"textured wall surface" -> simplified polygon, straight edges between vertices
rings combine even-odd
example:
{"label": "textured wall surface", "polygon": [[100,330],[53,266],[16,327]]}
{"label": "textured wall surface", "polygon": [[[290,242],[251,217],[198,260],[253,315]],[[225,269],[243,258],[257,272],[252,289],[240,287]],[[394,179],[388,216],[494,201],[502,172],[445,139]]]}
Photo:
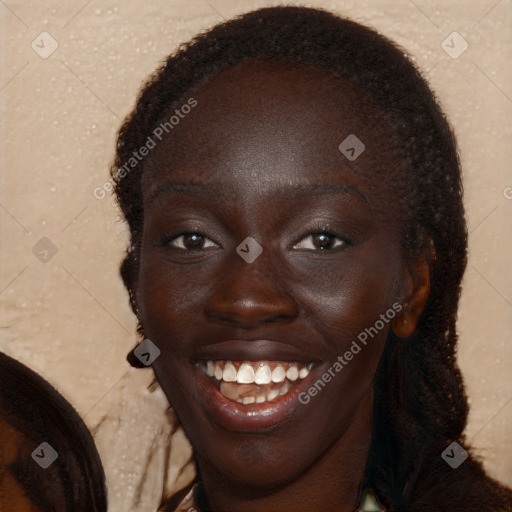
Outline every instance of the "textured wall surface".
{"label": "textured wall surface", "polygon": [[[35,1],[5,0],[0,2],[2,32],[0,94],[1,111],[0,280],[0,349],[38,371],[69,399],[93,431],[107,472],[111,511],[153,510],[162,495],[191,477],[191,468],[178,475],[190,454],[180,430],[168,443],[173,421],[161,389],[147,389],[152,379],[152,370],[133,370],[124,359],[135,340],[135,323],[117,270],[128,238],[111,196],[95,199],[92,191],[107,180],[117,128],[132,107],[141,83],[177,45],[214,24],[233,15],[280,2],[215,0],[128,1],[112,0]],[[508,0],[451,1],[419,0],[318,1],[306,4],[326,8],[373,26],[403,46],[428,77],[455,129],[461,151],[470,239],[470,253],[459,317],[460,344],[459,357],[472,407],[466,435],[483,459],[490,474],[512,485],[512,275],[510,271],[512,219],[511,130],[512,106],[512,2]]]}

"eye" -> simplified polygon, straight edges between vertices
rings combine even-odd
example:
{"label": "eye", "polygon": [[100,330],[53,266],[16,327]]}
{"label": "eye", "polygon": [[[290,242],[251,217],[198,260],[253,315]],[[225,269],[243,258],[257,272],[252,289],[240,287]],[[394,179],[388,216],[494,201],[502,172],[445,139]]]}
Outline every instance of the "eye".
{"label": "eye", "polygon": [[218,245],[205,235],[199,232],[183,232],[176,236],[172,235],[164,238],[159,244],[160,245],[187,252],[195,252],[217,246]]}
{"label": "eye", "polygon": [[297,244],[292,249],[315,250],[326,251],[336,249],[350,245],[349,241],[329,232],[322,231],[320,232],[311,232],[306,236]]}

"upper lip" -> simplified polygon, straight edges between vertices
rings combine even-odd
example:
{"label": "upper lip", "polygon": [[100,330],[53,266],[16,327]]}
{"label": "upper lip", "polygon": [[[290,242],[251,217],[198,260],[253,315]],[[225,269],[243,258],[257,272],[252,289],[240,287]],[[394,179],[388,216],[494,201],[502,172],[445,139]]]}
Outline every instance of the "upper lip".
{"label": "upper lip", "polygon": [[307,363],[319,360],[312,355],[300,350],[294,346],[283,342],[261,339],[256,340],[229,340],[198,347],[194,354],[194,360],[223,360],[246,361],[281,361]]}

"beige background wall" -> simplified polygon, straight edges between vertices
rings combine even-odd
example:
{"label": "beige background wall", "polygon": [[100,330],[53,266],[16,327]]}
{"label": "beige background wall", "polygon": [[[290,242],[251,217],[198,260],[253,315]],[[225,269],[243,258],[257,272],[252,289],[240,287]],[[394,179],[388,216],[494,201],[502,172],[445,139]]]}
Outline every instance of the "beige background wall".
{"label": "beige background wall", "polygon": [[[0,93],[1,110],[0,281],[0,349],[24,362],[43,375],[73,403],[95,434],[107,472],[112,510],[150,510],[157,503],[163,488],[174,485],[176,469],[165,475],[170,425],[165,416],[166,401],[160,390],[148,391],[151,370],[131,370],[124,357],[135,341],[135,324],[117,271],[128,236],[110,195],[100,201],[93,196],[93,189],[105,183],[119,123],[130,110],[142,81],[176,45],[217,22],[257,7],[281,3],[265,1],[197,0],[146,1],[96,0],[40,1],[4,0],[0,2],[2,34]],[[458,136],[463,165],[470,236],[470,257],[460,312],[460,360],[472,406],[467,433],[492,475],[512,485],[512,321],[512,275],[510,271],[512,219],[511,129],[512,107],[512,4],[511,0],[447,1],[421,0],[317,1],[306,4],[324,7],[375,27],[409,50],[437,92]],[[187,451],[174,449],[174,468],[185,463]],[[466,40],[469,47],[459,57]]]}

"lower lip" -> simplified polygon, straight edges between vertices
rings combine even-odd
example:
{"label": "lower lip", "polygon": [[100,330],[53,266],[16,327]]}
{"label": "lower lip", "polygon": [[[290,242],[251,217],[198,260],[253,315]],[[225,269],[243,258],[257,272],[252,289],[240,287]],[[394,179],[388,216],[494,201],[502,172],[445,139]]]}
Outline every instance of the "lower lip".
{"label": "lower lip", "polygon": [[298,398],[299,394],[307,388],[307,384],[313,374],[312,370],[305,379],[296,384],[284,395],[277,397],[271,401],[261,403],[243,404],[226,398],[209,379],[199,370],[195,369],[197,376],[196,380],[202,406],[208,415],[213,417],[219,424],[227,430],[234,432],[253,432],[275,427],[292,418],[303,405]]}

